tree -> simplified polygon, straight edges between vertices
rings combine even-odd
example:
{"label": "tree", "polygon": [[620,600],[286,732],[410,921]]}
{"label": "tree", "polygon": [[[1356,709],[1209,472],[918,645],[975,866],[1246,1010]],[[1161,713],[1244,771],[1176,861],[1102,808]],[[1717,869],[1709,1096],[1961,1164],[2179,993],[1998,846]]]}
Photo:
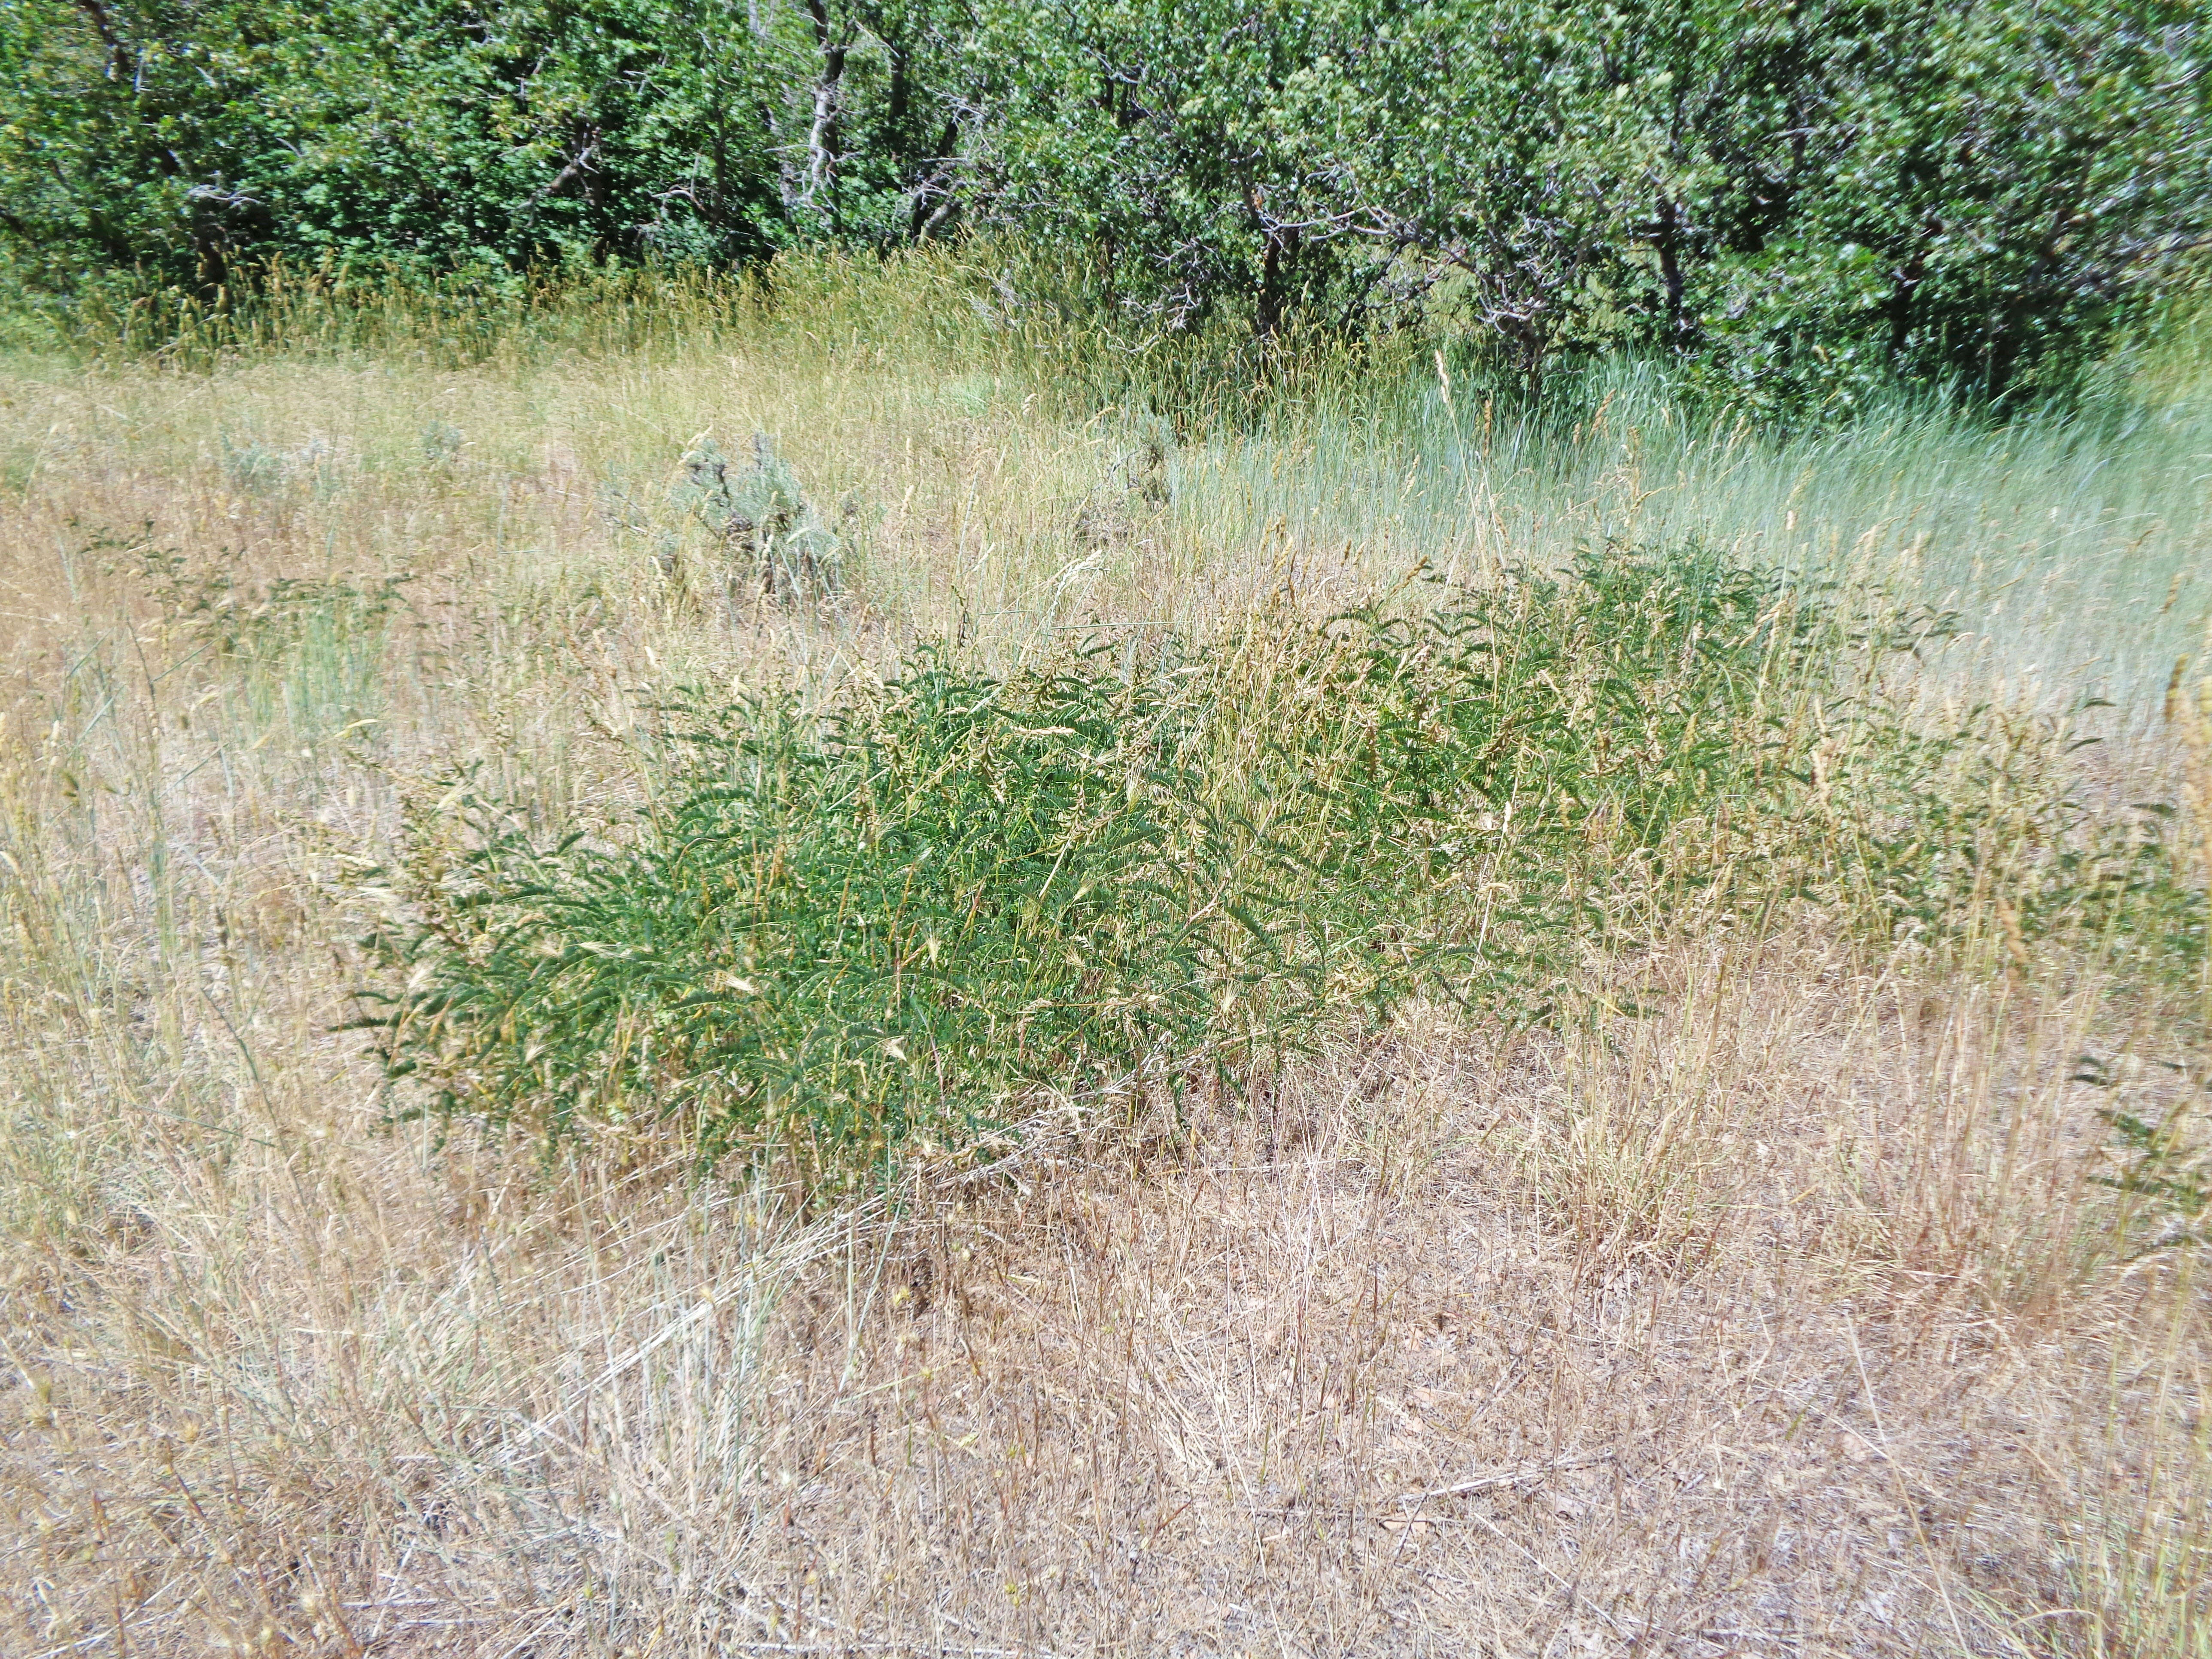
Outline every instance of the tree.
{"label": "tree", "polygon": [[0,234],[19,276],[59,291],[106,272],[218,293],[281,258],[510,272],[572,260],[747,261],[807,240],[884,247],[975,222],[1079,257],[1108,311],[1175,329],[1236,317],[1266,341],[1296,325],[1353,331],[1373,324],[1380,299],[1474,338],[1531,389],[1561,362],[1617,348],[1662,352],[1716,394],[1759,410],[1845,410],[1885,379],[1952,380],[1994,396],[2062,380],[2212,227],[2212,80],[2199,0],[0,0]]}
{"label": "tree", "polygon": [[1225,304],[1247,308],[1259,333],[1271,337],[1339,278],[1369,216],[1339,140],[1338,103],[1373,9],[1363,0],[1111,0],[1103,5],[1054,0],[1042,6],[1000,5],[985,9],[971,49],[975,103],[984,112],[976,187],[995,218],[1095,258],[1103,299],[1182,328],[1201,322]]}
{"label": "tree", "polygon": [[259,88],[301,86],[313,73],[298,49],[305,21],[286,8],[224,0],[15,0],[0,38],[0,69],[9,89],[6,124],[0,127],[0,226],[35,274],[58,278],[86,268],[153,266],[214,289],[227,282],[240,249],[267,238],[275,217],[256,176],[270,126],[312,117],[291,95],[267,115],[257,108]]}
{"label": "tree", "polygon": [[575,258],[742,262],[797,240],[827,237],[887,242],[941,226],[948,215],[945,157],[958,136],[939,82],[945,38],[927,0],[347,0],[313,9],[251,0],[0,0],[0,71],[9,115],[0,132],[0,228],[22,275],[59,289],[102,269],[211,294],[253,275],[272,258],[514,270]]}

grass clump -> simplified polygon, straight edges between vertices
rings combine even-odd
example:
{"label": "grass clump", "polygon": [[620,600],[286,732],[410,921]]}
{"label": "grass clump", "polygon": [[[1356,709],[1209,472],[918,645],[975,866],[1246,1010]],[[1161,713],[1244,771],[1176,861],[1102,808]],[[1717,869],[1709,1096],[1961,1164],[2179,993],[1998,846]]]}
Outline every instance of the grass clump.
{"label": "grass clump", "polygon": [[428,1085],[428,1109],[562,1137],[643,1119],[680,1125],[708,1162],[783,1147],[837,1183],[906,1142],[970,1140],[1042,1098],[1175,1091],[1200,1068],[1227,1075],[1426,991],[1517,1023],[1547,1017],[1583,943],[1647,922],[1700,861],[1678,847],[1685,824],[1787,787],[1778,717],[1826,624],[1776,580],[1696,549],[1593,553],[1565,576],[1529,574],[1407,615],[1374,605],[1315,624],[1270,611],[1201,649],[1119,639],[1002,679],[967,673],[927,651],[898,678],[820,720],[788,696],[684,708],[672,781],[621,837],[537,844],[479,805],[474,847],[441,866],[440,830],[417,839],[410,922],[380,941],[394,975],[376,1018],[392,1073]]}

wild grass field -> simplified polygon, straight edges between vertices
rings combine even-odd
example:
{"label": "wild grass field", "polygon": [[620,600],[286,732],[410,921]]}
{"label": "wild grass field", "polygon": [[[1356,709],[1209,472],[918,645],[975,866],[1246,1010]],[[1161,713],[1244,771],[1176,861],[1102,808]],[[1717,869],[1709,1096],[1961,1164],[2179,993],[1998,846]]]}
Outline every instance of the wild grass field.
{"label": "wild grass field", "polygon": [[2212,374],[2188,330],[2118,366],[2087,404],[2002,423],[1904,398],[1846,428],[1785,435],[1689,413],[1645,368],[1599,371],[1540,416],[1510,408],[1431,346],[1276,363],[1266,386],[1194,382],[1061,324],[949,257],[785,263],[771,295],[639,279],[536,310],[278,296],[258,326],[152,352],[18,348],[0,364],[0,1087],[2,1648],[10,1654],[653,1655],[2212,1654],[2207,1112]]}

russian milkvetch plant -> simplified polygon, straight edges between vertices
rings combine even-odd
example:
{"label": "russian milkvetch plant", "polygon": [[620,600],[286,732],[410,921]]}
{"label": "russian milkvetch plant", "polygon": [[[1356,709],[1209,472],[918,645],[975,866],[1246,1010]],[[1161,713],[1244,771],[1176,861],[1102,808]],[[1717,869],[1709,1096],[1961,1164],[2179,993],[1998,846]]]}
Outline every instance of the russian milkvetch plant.
{"label": "russian milkvetch plant", "polygon": [[547,849],[502,834],[466,858],[455,890],[394,952],[421,971],[384,1026],[395,1070],[428,1081],[436,1109],[518,1121],[556,1138],[599,1119],[668,1118],[690,1125],[708,1159],[775,1141],[877,1152],[907,1137],[970,1134],[1025,1089],[1109,1087],[1203,1037],[1205,949],[1220,848],[1193,802],[1173,707],[1157,688],[1077,672],[1000,684],[926,659],[877,699],[817,725],[786,700],[694,709],[674,799],[648,812],[632,846],[604,848],[574,836]]}
{"label": "russian milkvetch plant", "polygon": [[1790,784],[1776,710],[1816,655],[1824,624],[1780,581],[1695,550],[1591,554],[1565,575],[1526,574],[1486,591],[1443,590],[1425,611],[1365,608],[1319,623],[1267,614],[1201,649],[1115,643],[1001,680],[963,672],[936,652],[826,719],[786,698],[685,704],[668,785],[624,836],[535,844],[483,806],[475,849],[409,885],[411,915],[376,939],[391,975],[370,998],[387,1066],[422,1110],[521,1127],[554,1141],[613,1124],[678,1126],[708,1164],[782,1149],[842,1184],[907,1142],[960,1144],[1052,1098],[1096,1100],[1177,1090],[1200,1070],[1224,1079],[1428,993],[1514,1025],[1549,1017],[1588,944],[1662,915],[1711,849],[1685,827],[1778,800]]}

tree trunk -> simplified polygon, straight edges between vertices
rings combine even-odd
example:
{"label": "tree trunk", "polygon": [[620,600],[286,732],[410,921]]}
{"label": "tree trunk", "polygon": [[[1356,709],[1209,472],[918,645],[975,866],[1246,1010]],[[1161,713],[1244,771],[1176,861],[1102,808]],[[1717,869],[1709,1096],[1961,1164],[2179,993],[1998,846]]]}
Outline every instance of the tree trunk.
{"label": "tree trunk", "polygon": [[1679,353],[1686,349],[1684,305],[1684,281],[1680,261],[1680,220],[1677,207],[1669,196],[1662,195],[1658,203],[1654,241],[1658,258],[1666,314],[1667,339],[1670,348]]}
{"label": "tree trunk", "polygon": [[807,9],[813,21],[817,45],[823,55],[822,70],[813,90],[803,179],[800,189],[801,200],[810,207],[826,191],[835,174],[837,159],[836,124],[842,109],[842,81],[851,45],[851,29],[833,30],[826,0],[807,0]]}
{"label": "tree trunk", "polygon": [[1888,352],[1893,360],[1901,356],[1908,343],[1913,319],[1913,301],[1916,292],[1925,278],[1928,252],[1939,227],[1932,217],[1923,222],[1915,248],[1904,264],[1896,270],[1892,295],[1884,307],[1889,325]]}
{"label": "tree trunk", "polygon": [[[939,138],[932,171],[915,185],[908,240],[919,244],[940,228],[957,210],[957,199],[954,186],[954,159],[959,137],[957,119],[948,118]],[[939,198],[933,204],[933,191]]]}
{"label": "tree trunk", "polygon": [[1295,289],[1300,238],[1297,227],[1263,227],[1262,264],[1255,318],[1255,332],[1264,339],[1274,339],[1285,322]]}

